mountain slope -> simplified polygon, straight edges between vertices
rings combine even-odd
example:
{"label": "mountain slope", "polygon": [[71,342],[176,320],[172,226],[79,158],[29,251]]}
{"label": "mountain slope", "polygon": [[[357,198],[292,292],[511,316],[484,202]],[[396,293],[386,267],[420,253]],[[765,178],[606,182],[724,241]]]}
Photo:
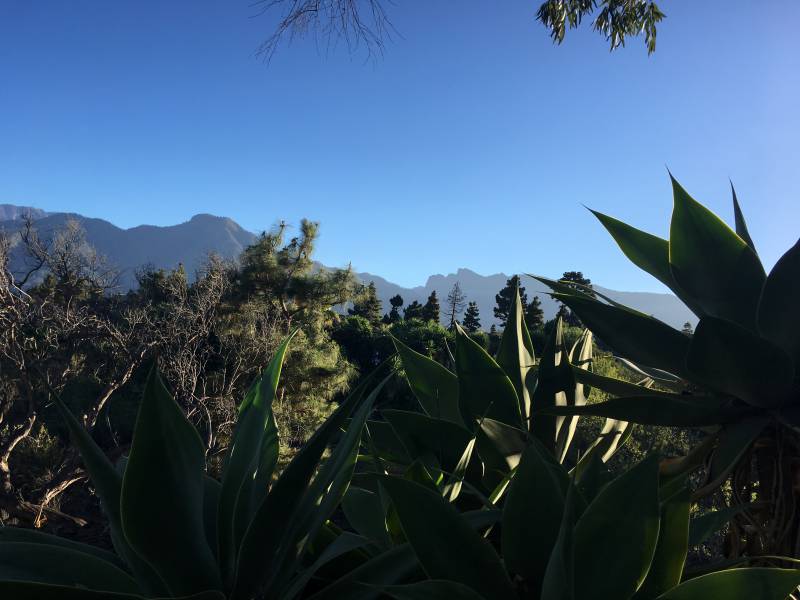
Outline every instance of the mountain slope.
{"label": "mountain slope", "polygon": [[[122,229],[104,220],[84,217],[76,214],[54,213],[35,220],[35,225],[41,237],[46,239],[72,219],[76,220],[85,228],[87,241],[110,260],[120,271],[120,287],[125,290],[136,286],[135,272],[142,265],[151,265],[157,268],[174,268],[182,263],[188,274],[193,274],[202,264],[209,252],[214,252],[227,259],[236,259],[244,248],[255,241],[256,235],[245,230],[231,219],[204,214],[194,216],[188,221],[177,225],[162,227],[143,225],[128,229]],[[19,236],[12,235],[22,227],[22,221],[15,219],[0,222],[0,230],[4,230],[13,240]],[[17,243],[16,253],[11,252],[15,270],[23,269]]]}

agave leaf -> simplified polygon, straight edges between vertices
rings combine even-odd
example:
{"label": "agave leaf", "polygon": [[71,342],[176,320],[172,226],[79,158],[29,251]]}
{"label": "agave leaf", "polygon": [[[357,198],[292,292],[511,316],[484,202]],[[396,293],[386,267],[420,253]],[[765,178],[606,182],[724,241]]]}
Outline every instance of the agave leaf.
{"label": "agave leaf", "polygon": [[297,330],[294,330],[279,346],[269,364],[255,381],[247,393],[238,410],[238,419],[223,471],[218,510],[218,554],[227,586],[230,587],[234,575],[237,549],[246,528],[257,506],[263,501],[278,458],[278,438],[272,407],[287,349]]}
{"label": "agave leaf", "polygon": [[630,598],[639,587],[647,574],[656,549],[659,533],[658,462],[656,455],[651,455],[607,485],[583,513],[576,524],[574,537],[575,569],[575,598]]}
{"label": "agave leaf", "polygon": [[575,502],[576,492],[574,484],[570,481],[567,488],[562,517],[559,526],[558,536],[549,557],[542,582],[541,600],[575,600],[574,565],[574,544]]}
{"label": "agave leaf", "polygon": [[513,426],[520,426],[522,422],[519,400],[513,384],[503,370],[481,346],[471,338],[461,327],[457,325],[456,338],[456,369],[458,377],[459,402],[461,409],[465,414],[465,421],[472,427],[480,418],[489,417]]}
{"label": "agave leaf", "polygon": [[510,571],[528,580],[540,581],[544,575],[550,553],[558,537],[568,483],[566,470],[558,477],[550,461],[544,458],[536,445],[530,445],[524,452],[508,490],[503,512],[501,546],[505,564]]}
{"label": "agave leaf", "polygon": [[150,565],[139,556],[131,547],[123,533],[120,511],[120,498],[122,483],[122,475],[113,465],[83,426],[78,421],[58,395],[54,395],[54,402],[70,433],[70,438],[79,451],[109,521],[111,536],[115,550],[131,569],[143,586],[146,592],[166,594],[167,590],[165,583]]}
{"label": "agave leaf", "polygon": [[564,421],[564,417],[554,417],[543,411],[547,408],[574,404],[575,382],[563,342],[563,321],[559,317],[547,340],[536,374],[535,384],[531,404],[532,413],[529,426],[531,432],[548,451],[555,454],[558,435]]}
{"label": "agave leaf", "polygon": [[672,178],[674,201],[669,243],[671,271],[676,282],[696,303],[702,311],[701,316],[708,315],[732,321],[755,332],[755,319],[758,302],[766,276],[763,267],[753,249],[712,212],[696,201]]}
{"label": "agave leaf", "polygon": [[706,600],[710,598],[725,598],[725,600],[752,600],[756,598],[784,599],[800,584],[800,570],[796,569],[759,568],[746,568],[730,569],[719,571],[691,579],[659,596],[659,600]]}
{"label": "agave leaf", "polygon": [[590,209],[614,239],[627,258],[637,266],[657,279],[673,291],[678,298],[699,316],[702,312],[696,305],[692,298],[683,291],[674,280],[670,267],[669,256],[669,242],[663,239],[635,228],[614,218]]}
{"label": "agave leaf", "polygon": [[689,546],[695,546],[703,543],[715,532],[719,530],[735,516],[744,511],[748,505],[737,505],[713,511],[691,519],[689,525]]}
{"label": "agave leaf", "polygon": [[423,568],[430,578],[436,579],[440,578],[461,583],[471,588],[488,600],[512,598],[515,592],[499,558],[490,544],[472,529],[467,521],[448,503],[439,495],[414,482],[386,476],[380,483],[387,491],[399,516],[403,529]]}
{"label": "agave leaf", "polygon": [[731,181],[731,188],[735,219],[735,229],[737,234],[751,249],[757,255],[755,245],[749,233],[743,213],[741,209],[733,183]]}
{"label": "agave leaf", "polygon": [[466,446],[473,436],[467,429],[450,421],[435,418],[416,412],[397,410],[385,410],[380,413],[390,425],[394,433],[403,445],[409,457],[414,458],[432,454],[437,458],[445,470],[451,471],[459,461]]}
{"label": "agave leaf", "polygon": [[695,497],[699,498],[717,489],[725,480],[746,453],[752,446],[761,433],[771,420],[766,416],[757,416],[727,425],[720,433],[717,446],[713,452],[706,485],[695,491]]}
{"label": "agave leaf", "polygon": [[520,402],[520,412],[525,421],[529,417],[531,400],[526,384],[526,379],[530,370],[535,364],[535,357],[532,343],[524,317],[519,291],[519,284],[517,283],[514,300],[511,304],[511,309],[501,339],[496,361],[502,368],[513,384]]}
{"label": "agave leaf", "polygon": [[295,578],[281,597],[289,599],[296,597],[305,587],[311,579],[322,567],[335,559],[348,553],[363,547],[369,544],[369,540],[364,537],[346,532],[343,532],[336,537],[336,539],[325,548],[317,559],[308,567],[302,571],[299,576]]}
{"label": "agave leaf", "polygon": [[578,382],[604,391],[614,396],[662,396],[664,392],[653,388],[628,382],[624,380],[611,377],[604,376],[574,365],[572,367],[574,379]]}
{"label": "agave leaf", "polygon": [[437,481],[441,478],[441,474],[435,479],[420,460],[415,460],[404,472],[403,477],[405,480],[412,481],[419,484],[436,493],[440,493]]}
{"label": "agave leaf", "polygon": [[682,377],[686,378],[685,358],[691,338],[654,318],[633,310],[605,304],[596,300],[576,295],[557,293],[552,293],[553,297],[567,304],[593,332],[595,336],[610,345],[617,354],[646,366],[658,368]]}
{"label": "agave leaf", "polygon": [[377,456],[389,461],[404,464],[412,463],[412,457],[408,455],[408,451],[403,443],[398,437],[391,425],[385,421],[368,420],[367,427],[372,445],[371,451]]}
{"label": "agave leaf", "polygon": [[589,503],[593,502],[600,492],[614,478],[603,460],[599,447],[595,447],[584,455],[573,470],[574,481],[581,494]]}
{"label": "agave leaf", "polygon": [[[386,365],[386,361],[359,384],[312,436],[290,463],[257,510],[244,537],[240,548],[233,594],[232,599],[249,599],[268,583],[278,572],[285,576],[281,569],[289,551],[289,541],[301,534],[298,530],[300,524],[307,526],[307,535],[315,524],[307,522],[308,515],[301,512],[300,507],[305,507],[312,496],[316,496],[322,486],[331,486],[336,475],[327,470],[323,479],[323,472],[309,485],[328,444],[353,411],[361,405],[370,405],[374,399],[375,389],[365,401],[366,390],[372,385],[376,376]],[[340,452],[337,462],[348,462],[352,455],[351,448],[340,444],[334,453]],[[351,422],[347,435],[361,429],[354,418]],[[316,516],[328,517],[320,510],[316,510]],[[332,463],[333,455],[323,468]],[[366,409],[360,416],[366,419]]]}
{"label": "agave leaf", "polygon": [[16,600],[144,600],[143,596],[130,594],[122,594],[105,591],[99,591],[62,585],[55,585],[25,581],[0,581],[0,597]]}
{"label": "agave leaf", "polygon": [[[138,595],[116,593],[105,591],[97,591],[81,588],[36,583],[24,581],[0,581],[0,597],[16,600],[145,600],[145,597]],[[169,600],[225,600],[224,595],[217,591],[209,591],[189,596],[184,596],[177,598],[170,597]],[[167,598],[159,597],[151,600],[167,600]]]}
{"label": "agave leaf", "polygon": [[[530,443],[528,437],[524,431],[501,422],[486,418],[481,421],[478,438],[488,440],[495,451],[505,464],[502,468],[503,472],[516,467],[523,452]],[[487,444],[479,443],[479,452],[487,453]]]}
{"label": "agave leaf", "polygon": [[[371,600],[380,596],[383,587],[423,577],[423,573],[414,551],[410,544],[404,543],[387,550],[357,567],[310,597],[314,600],[338,600],[343,597],[352,600]],[[462,513],[462,518],[476,531],[497,523],[501,519],[502,512],[498,510],[479,510]]]}
{"label": "agave leaf", "polygon": [[453,470],[448,482],[444,489],[444,493],[449,502],[454,502],[459,496],[467,473],[467,469],[472,459],[473,454],[476,442],[476,438],[473,437],[468,443],[461,457]]}
{"label": "agave leaf", "polygon": [[418,573],[421,569],[415,553],[410,544],[406,543],[394,547],[380,554],[369,560],[362,565],[345,574],[318,592],[310,596],[310,600],[339,600],[343,598],[350,600],[372,600],[380,597],[383,587],[401,582]]}
{"label": "agave leaf", "polygon": [[758,324],[760,333],[786,351],[793,360],[796,372],[800,372],[800,319],[797,314],[800,301],[800,245],[800,240],[781,257],[771,271],[764,286],[758,309]]}
{"label": "agave leaf", "polygon": [[217,559],[218,523],[218,512],[219,500],[221,492],[221,483],[207,475],[203,477],[204,496],[203,501],[203,511],[204,525],[207,542],[214,555]]}
{"label": "agave leaf", "polygon": [[614,359],[635,373],[642,376],[646,380],[651,380],[660,386],[678,393],[683,393],[687,387],[686,382],[678,376],[659,369],[648,367],[633,362],[618,356],[614,356]]}
{"label": "agave leaf", "polygon": [[199,435],[162,383],[154,368],[148,378],[138,416],[121,490],[120,503],[123,531],[132,548],[158,572],[173,594],[191,594],[222,587],[219,569],[206,539],[203,510],[205,457],[204,448]]}
{"label": "agave leaf", "polygon": [[660,396],[651,396],[615,398],[602,402],[580,406],[554,407],[546,410],[547,414],[577,415],[591,415],[648,425],[654,425],[672,427],[702,427],[737,421],[748,414],[750,410],[729,408],[724,400],[713,397],[691,397],[666,395]]}
{"label": "agave leaf", "polygon": [[[569,358],[570,372],[569,377],[575,379],[574,370],[579,370],[589,372],[592,368],[593,337],[591,331],[585,329],[570,351]],[[559,462],[563,463],[571,445],[578,423],[578,416],[572,416],[565,419],[559,430],[556,447],[556,452]],[[565,393],[566,400],[568,405],[581,406],[586,404],[591,390],[591,386],[575,381],[573,393]]]}
{"label": "agave leaf", "polygon": [[0,597],[16,600],[144,600],[149,597],[153,600],[225,600],[224,595],[218,591],[207,591],[188,596],[174,597],[164,597],[154,598],[154,597],[104,591],[98,591],[82,588],[37,583],[26,581],[0,581]]}
{"label": "agave leaf", "polygon": [[397,339],[393,337],[393,342],[402,362],[407,379],[412,390],[426,414],[434,418],[444,419],[460,425],[464,425],[459,408],[458,391],[458,382],[456,376],[446,368],[437,362],[416,352]]}
{"label": "agave leaf", "polygon": [[342,508],[346,518],[351,527],[361,535],[386,548],[391,544],[385,521],[386,515],[379,494],[368,490],[350,485],[342,501]]}
{"label": "agave leaf", "polygon": [[606,418],[600,432],[597,437],[592,443],[587,450],[587,454],[590,452],[596,452],[602,462],[607,462],[625,443],[630,437],[632,433],[634,424],[627,421],[613,418]]}
{"label": "agave leaf", "polygon": [[23,581],[65,586],[72,586],[101,591],[136,594],[141,590],[135,580],[127,573],[115,565],[96,556],[61,546],[40,543],[20,542],[2,542],[0,546],[0,581]]}
{"label": "agave leaf", "polygon": [[779,407],[789,399],[794,375],[794,368],[791,360],[785,352],[768,341],[729,321],[707,317],[701,320],[692,339],[686,363],[696,382],[702,383],[713,389],[730,394],[754,406],[765,408]]}
{"label": "agave leaf", "polygon": [[340,504],[354,473],[363,430],[367,418],[382,387],[391,375],[378,384],[372,391],[355,413],[346,431],[322,466],[297,508],[298,519],[290,521],[287,533],[284,540],[283,558],[280,554],[274,582],[271,588],[280,589],[284,583],[300,566],[309,543],[317,537],[318,533]]}
{"label": "agave leaf", "polygon": [[679,493],[662,505],[658,541],[653,559],[647,576],[642,586],[635,596],[635,600],[648,600],[654,598],[680,584],[688,549],[690,502],[690,489],[684,485]]}
{"label": "agave leaf", "polygon": [[482,600],[483,596],[463,584],[451,581],[433,579],[399,586],[385,586],[382,591],[389,597],[399,600],[440,600],[444,598],[455,600]]}
{"label": "agave leaf", "polygon": [[124,570],[127,568],[117,555],[101,548],[45,533],[39,530],[8,526],[0,526],[0,545],[6,543],[19,542],[31,544],[38,544],[62,547],[73,551],[91,555]]}

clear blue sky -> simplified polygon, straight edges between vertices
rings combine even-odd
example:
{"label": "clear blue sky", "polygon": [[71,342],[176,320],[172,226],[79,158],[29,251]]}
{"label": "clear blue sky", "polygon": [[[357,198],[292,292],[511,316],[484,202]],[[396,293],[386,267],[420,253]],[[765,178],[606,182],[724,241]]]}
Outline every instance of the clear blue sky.
{"label": "clear blue sky", "polygon": [[252,55],[273,24],[244,1],[178,1],[0,0],[0,201],[105,218],[120,226],[178,223],[201,211],[228,216],[255,232],[282,218],[294,222],[305,216],[323,223],[317,258],[332,266],[348,263],[406,285],[422,284],[428,274],[468,267],[482,273],[528,271],[554,275],[577,268],[608,288],[658,291],[660,286],[629,264],[582,203],[661,235],[667,234],[672,199],[665,164],[696,197],[730,220],[729,177],[733,179],[763,258],[770,266],[800,235],[800,35],[800,2],[784,0],[763,3],[741,0],[661,0],[668,17],[659,29],[657,52],[649,58],[640,39],[610,55],[602,38],[584,27],[556,48],[534,16],[538,1],[397,1],[388,11],[401,36],[389,44],[384,58],[371,63],[342,51],[322,53],[310,42],[283,49],[267,67]]}

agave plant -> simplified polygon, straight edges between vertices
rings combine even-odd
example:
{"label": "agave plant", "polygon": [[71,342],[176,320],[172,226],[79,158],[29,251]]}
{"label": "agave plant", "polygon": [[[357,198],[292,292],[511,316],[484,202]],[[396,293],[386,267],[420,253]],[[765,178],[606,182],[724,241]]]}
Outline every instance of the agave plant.
{"label": "agave plant", "polygon": [[[380,419],[368,421],[369,438],[377,458],[404,469],[419,461],[436,477],[449,478],[452,497],[457,498],[465,479],[472,487],[487,494],[502,492],[522,453],[532,439],[536,439],[561,462],[566,459],[573,441],[577,419],[573,417],[547,416],[531,419],[532,410],[537,407],[584,405],[590,387],[575,380],[571,366],[575,364],[588,371],[592,369],[592,334],[586,330],[569,350],[564,344],[561,320],[552,330],[540,360],[536,361],[530,336],[522,316],[521,302],[517,293],[496,357],[492,357],[461,328],[457,328],[453,371],[431,359],[412,350],[398,340],[394,340],[408,383],[419,403],[419,410],[383,410]],[[611,442],[605,449],[612,454],[617,445]]]}
{"label": "agave plant", "polygon": [[[165,388],[155,369],[150,373],[142,399],[129,456],[118,468],[113,466],[61,400],[55,401],[81,454],[109,522],[115,553],[28,529],[0,527],[0,597],[18,600],[177,598],[207,600],[296,597],[325,563],[357,546],[350,537],[341,538],[328,521],[347,488],[356,461],[363,425],[382,384],[372,385],[373,378],[356,388],[314,435],[273,483],[278,451],[278,439],[272,404],[290,336],[246,395],[239,408],[237,425],[219,482],[207,475],[203,448],[199,435]],[[338,435],[334,451],[322,462],[328,444]]]}
{"label": "agave plant", "polygon": [[[655,454],[613,480],[605,464],[630,434],[630,423],[610,415],[600,435],[579,458],[569,449],[575,433],[575,412],[586,406],[592,385],[605,379],[591,371],[592,335],[586,330],[569,352],[564,347],[561,322],[553,329],[541,359],[536,362],[517,298],[496,357],[491,357],[462,330],[457,331],[453,371],[395,341],[407,380],[419,403],[419,411],[382,410],[383,420],[367,420],[362,459],[341,505],[350,530],[371,542],[364,549],[371,557],[353,572],[342,575],[313,598],[439,597],[472,599],[527,598],[558,599],[577,598],[784,598],[800,581],[800,571],[763,568],[716,570],[700,575],[683,573],[688,550],[724,524],[723,511],[690,521],[690,493],[685,476],[664,476]],[[651,397],[662,397],[649,376],[641,386],[617,381],[617,390],[641,389]]]}
{"label": "agave plant", "polygon": [[658,459],[654,454],[612,480],[598,454],[584,469],[570,472],[535,440],[523,451],[502,501],[494,504],[487,499],[484,508],[461,512],[452,500],[447,479],[435,478],[421,465],[399,476],[373,472],[373,491],[362,490],[344,506],[350,525],[359,535],[371,541],[364,549],[372,556],[355,571],[343,575],[311,598],[322,600],[338,598],[450,598],[466,600],[501,600],[532,598],[550,600],[586,598],[703,600],[709,598],[782,600],[800,584],[800,569],[742,568],[719,570],[694,577],[683,572],[689,545],[704,534],[690,518],[690,494],[684,478],[668,479],[659,476]]}
{"label": "agave plant", "polygon": [[601,403],[547,410],[548,414],[575,415],[588,414],[645,424],[702,429],[703,440],[686,457],[662,463],[662,472],[674,475],[705,467],[703,483],[694,492],[695,499],[711,493],[729,482],[733,512],[746,528],[733,525],[729,541],[733,555],[746,552],[797,556],[800,551],[800,489],[797,478],[800,454],[800,242],[785,253],[767,276],[750,236],[734,190],[735,230],[691,197],[673,177],[674,204],[669,240],[661,239],[601,213],[593,211],[629,259],[671,289],[700,319],[693,336],[684,334],[658,320],[577,286],[537,277],[554,291],[551,295],[567,305],[601,339],[633,368],[657,381],[660,392],[573,369],[576,379],[609,392],[616,397]]}

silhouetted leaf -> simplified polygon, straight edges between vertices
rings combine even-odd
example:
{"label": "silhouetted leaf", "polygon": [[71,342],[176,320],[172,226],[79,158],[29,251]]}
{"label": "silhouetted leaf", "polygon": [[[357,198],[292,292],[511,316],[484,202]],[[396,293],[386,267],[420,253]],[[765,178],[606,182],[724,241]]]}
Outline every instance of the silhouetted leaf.
{"label": "silhouetted leaf", "polygon": [[394,337],[392,339],[403,364],[403,368],[412,391],[419,401],[425,412],[432,417],[447,420],[463,426],[458,400],[458,382],[456,376],[446,368],[437,362],[416,352]]}
{"label": "silhouetted leaf", "polygon": [[681,491],[662,505],[658,541],[653,559],[647,576],[642,586],[635,596],[635,600],[650,600],[680,584],[688,549],[690,502],[690,490],[684,484]]}
{"label": "silhouetted leaf", "polygon": [[774,266],[765,283],[758,310],[758,325],[761,333],[788,353],[793,360],[796,371],[800,371],[800,316],[797,311],[800,303],[800,245],[800,240],[783,255]]}
{"label": "silhouetted leaf", "polygon": [[251,386],[238,409],[238,418],[223,471],[218,512],[218,547],[219,559],[227,585],[232,585],[238,547],[255,510],[264,499],[278,458],[278,441],[272,406],[288,346],[295,333],[295,329],[279,346],[269,364]]}
{"label": "silhouetted leaf", "polygon": [[743,511],[747,505],[737,505],[710,512],[703,515],[691,519],[689,525],[689,546],[695,546],[703,543],[714,533],[719,530],[735,516]]}
{"label": "silhouetted leaf", "polygon": [[696,201],[672,177],[674,205],[670,231],[670,264],[673,276],[680,288],[693,299],[702,311],[701,316],[708,315],[733,321],[754,332],[758,301],[766,277],[763,267],[753,249],[712,212]]}
{"label": "silhouetted leaf", "polygon": [[751,568],[723,570],[691,579],[659,596],[659,600],[707,600],[714,598],[729,600],[739,600],[770,599],[781,600],[787,597],[800,583],[800,569]]}
{"label": "silhouetted leaf", "polygon": [[167,391],[154,368],[147,381],[135,428],[131,449],[123,480],[120,502],[123,531],[132,548],[158,572],[173,594],[190,594],[222,587],[219,569],[206,539],[203,513],[205,457],[203,444],[197,432]]}
{"label": "silhouetted leaf", "polygon": [[464,584],[476,591],[488,600],[512,598],[515,593],[499,558],[489,543],[474,531],[459,513],[439,495],[416,483],[387,476],[381,482],[391,498],[399,516],[404,532],[429,577],[435,579],[444,579]]}
{"label": "silhouetted leaf", "polygon": [[544,575],[548,559],[558,536],[568,481],[566,471],[559,477],[550,461],[545,459],[536,445],[531,445],[524,452],[517,468],[516,474],[510,484],[504,506],[501,543],[503,558],[508,569],[528,580],[540,581]]}
{"label": "silhouetted leaf", "polygon": [[658,462],[656,455],[651,455],[608,484],[585,510],[576,524],[574,538],[575,566],[575,598],[629,598],[639,587],[647,574],[656,549],[659,533]]}
{"label": "silhouetted leaf", "polygon": [[458,377],[459,401],[462,411],[466,412],[468,425],[474,427],[474,423],[485,416],[515,426],[520,426],[522,422],[519,401],[513,384],[503,370],[464,330],[457,326],[456,338],[456,369]]}
{"label": "silhouetted leaf", "polygon": [[135,594],[140,591],[138,585],[130,575],[115,565],[93,555],[54,545],[24,542],[2,542],[0,546],[0,581],[26,581],[56,585],[81,587],[93,590]]}
{"label": "silhouetted leaf", "polygon": [[687,365],[693,376],[693,380],[704,384],[713,389],[730,394],[754,406],[769,408],[781,406],[788,399],[794,375],[794,367],[788,355],[770,342],[729,321],[708,317],[704,317],[699,323],[692,339],[687,358]]}

